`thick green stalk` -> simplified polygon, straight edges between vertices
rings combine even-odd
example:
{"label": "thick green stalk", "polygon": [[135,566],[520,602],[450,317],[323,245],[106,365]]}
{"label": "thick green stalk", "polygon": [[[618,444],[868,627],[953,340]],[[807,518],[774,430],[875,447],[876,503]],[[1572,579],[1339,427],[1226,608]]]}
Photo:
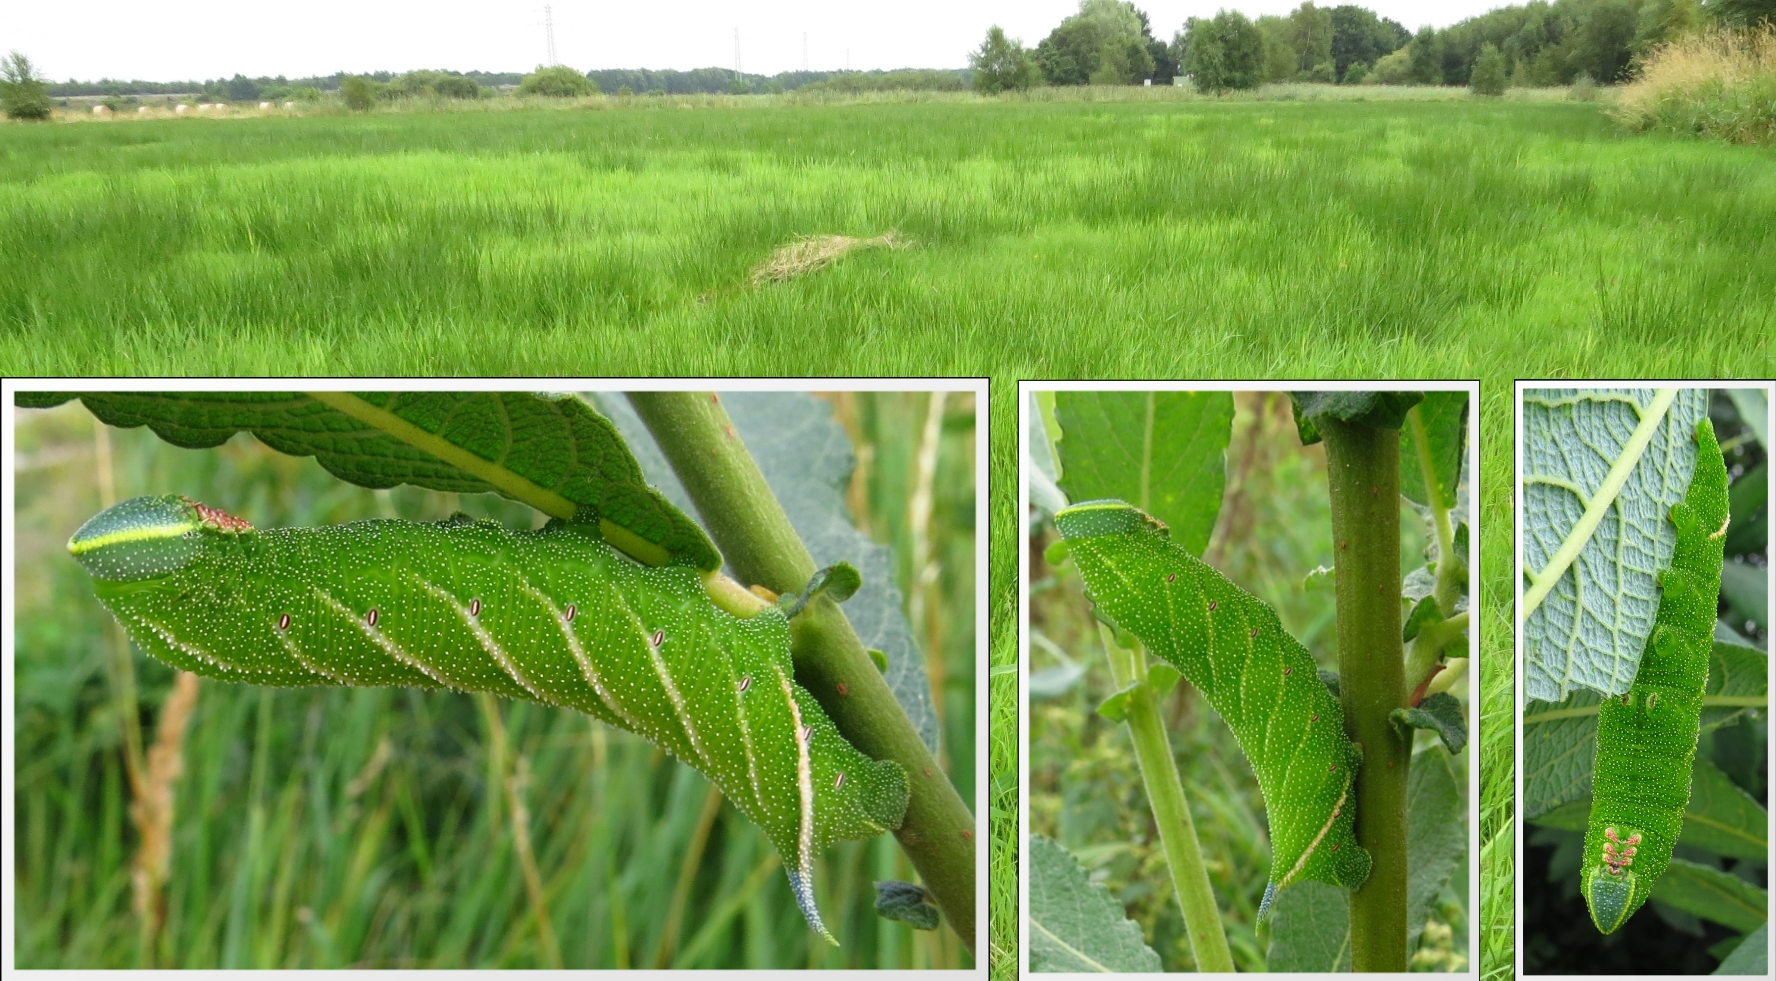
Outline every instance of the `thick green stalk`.
{"label": "thick green stalk", "polygon": [[[975,939],[975,857],[974,818],[911,723],[838,605],[821,595],[790,623],[796,680],[816,697],[843,735],[869,757],[895,761],[905,768],[911,785],[908,809],[896,836],[957,935],[972,953]],[[695,503],[704,523],[741,581],[757,584],[780,594],[794,594],[804,589],[817,568],[713,392],[636,392],[628,397]]]}
{"label": "thick green stalk", "polygon": [[1100,632],[1117,689],[1130,691],[1126,702],[1126,719],[1148,799],[1162,842],[1199,972],[1231,972],[1235,970],[1185,795],[1154,692],[1148,686],[1143,652],[1121,648],[1110,628],[1100,625]]}
{"label": "thick green stalk", "polygon": [[1365,754],[1357,777],[1355,830],[1360,844],[1372,854],[1373,868],[1364,885],[1350,894],[1353,971],[1407,971],[1407,783],[1411,744],[1390,725],[1389,712],[1407,705],[1401,618],[1399,432],[1322,418],[1314,420],[1325,442],[1336,565],[1336,629],[1340,662],[1340,693],[1347,731]]}

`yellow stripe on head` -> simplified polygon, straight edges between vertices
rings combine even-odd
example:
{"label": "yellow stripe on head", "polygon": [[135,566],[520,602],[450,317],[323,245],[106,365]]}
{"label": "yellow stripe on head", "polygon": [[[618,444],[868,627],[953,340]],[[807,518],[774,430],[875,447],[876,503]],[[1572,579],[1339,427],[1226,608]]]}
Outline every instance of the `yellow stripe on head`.
{"label": "yellow stripe on head", "polygon": [[116,582],[130,582],[167,576],[187,564],[201,552],[204,520],[197,507],[177,496],[133,498],[106,509],[84,523],[67,543],[70,554],[95,578]]}

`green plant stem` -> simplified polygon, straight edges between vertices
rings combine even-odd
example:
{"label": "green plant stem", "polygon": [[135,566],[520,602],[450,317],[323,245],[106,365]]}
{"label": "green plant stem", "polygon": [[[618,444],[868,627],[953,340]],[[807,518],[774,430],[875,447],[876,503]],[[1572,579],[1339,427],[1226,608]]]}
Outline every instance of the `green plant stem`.
{"label": "green plant stem", "polygon": [[[896,761],[908,772],[910,790],[908,808],[896,836],[959,938],[972,954],[975,941],[975,857],[974,818],[917,732],[838,605],[821,595],[790,623],[796,680],[816,697],[844,737],[870,758]],[[684,485],[710,533],[741,581],[758,584],[781,595],[804,590],[817,567],[714,394],[707,392],[635,392],[628,397]]]}
{"label": "green plant stem", "polygon": [[1183,916],[1197,969],[1202,972],[1234,972],[1234,967],[1181,780],[1161,716],[1158,700],[1148,684],[1143,651],[1121,648],[1109,627],[1098,625],[1117,689],[1127,690],[1126,719],[1148,799],[1158,829]]}
{"label": "green plant stem", "polygon": [[1468,628],[1470,618],[1468,612],[1464,611],[1447,619],[1424,625],[1413,640],[1404,675],[1406,683],[1410,690],[1422,682],[1440,660],[1442,652],[1464,634]]}
{"label": "green plant stem", "polygon": [[1368,880],[1350,896],[1353,971],[1405,971],[1407,967],[1407,787],[1411,745],[1389,725],[1389,712],[1407,705],[1401,620],[1399,432],[1323,418],[1314,420],[1325,442],[1333,535],[1340,546],[1336,551],[1336,630],[1340,660],[1340,693],[1347,731],[1365,755],[1356,779],[1355,834],[1374,861]]}
{"label": "green plant stem", "polygon": [[1437,571],[1433,593],[1441,615],[1447,618],[1452,616],[1461,591],[1461,570],[1465,565],[1467,556],[1455,556],[1453,527],[1449,509],[1444,503],[1444,488],[1438,478],[1427,431],[1422,416],[1422,404],[1413,406],[1408,412],[1406,420],[1433,520],[1433,525],[1438,545]]}

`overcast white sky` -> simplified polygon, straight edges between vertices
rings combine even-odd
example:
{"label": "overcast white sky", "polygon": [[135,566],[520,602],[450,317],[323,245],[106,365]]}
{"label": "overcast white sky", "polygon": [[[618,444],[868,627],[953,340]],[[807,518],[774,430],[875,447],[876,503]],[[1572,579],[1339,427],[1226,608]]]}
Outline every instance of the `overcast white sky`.
{"label": "overcast white sky", "polygon": [[[438,68],[496,71],[531,70],[546,55],[543,2],[486,3],[461,0],[309,0],[300,4],[190,5],[93,0],[76,4],[0,0],[0,50],[21,49],[51,78],[196,79],[246,74],[296,77],[334,72]],[[964,67],[967,53],[995,22],[1032,46],[1078,6],[1077,0],[917,0],[872,4],[808,0],[650,0],[624,3],[552,0],[558,59],[579,69],[733,67],[738,28],[743,70],[767,74],[802,68],[805,33],[809,68],[851,68]],[[1287,12],[1300,0],[1135,0],[1151,16],[1155,35],[1169,39],[1187,17],[1231,7],[1250,15]],[[1504,0],[1369,0],[1365,5],[1414,29],[1425,24],[1443,26],[1508,2]]]}

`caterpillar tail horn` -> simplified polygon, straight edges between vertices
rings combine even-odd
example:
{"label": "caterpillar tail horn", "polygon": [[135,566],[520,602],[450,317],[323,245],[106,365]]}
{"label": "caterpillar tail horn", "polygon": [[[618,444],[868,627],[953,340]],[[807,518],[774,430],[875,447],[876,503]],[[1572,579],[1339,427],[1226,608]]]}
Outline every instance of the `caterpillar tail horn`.
{"label": "caterpillar tail horn", "polygon": [[841,946],[836,939],[824,925],[812,889],[812,870],[786,869],[787,874],[795,900],[810,927],[833,946]]}
{"label": "caterpillar tail horn", "polygon": [[1266,885],[1257,916],[1257,922],[1265,922],[1267,915],[1277,889],[1276,884],[1272,882]]}

